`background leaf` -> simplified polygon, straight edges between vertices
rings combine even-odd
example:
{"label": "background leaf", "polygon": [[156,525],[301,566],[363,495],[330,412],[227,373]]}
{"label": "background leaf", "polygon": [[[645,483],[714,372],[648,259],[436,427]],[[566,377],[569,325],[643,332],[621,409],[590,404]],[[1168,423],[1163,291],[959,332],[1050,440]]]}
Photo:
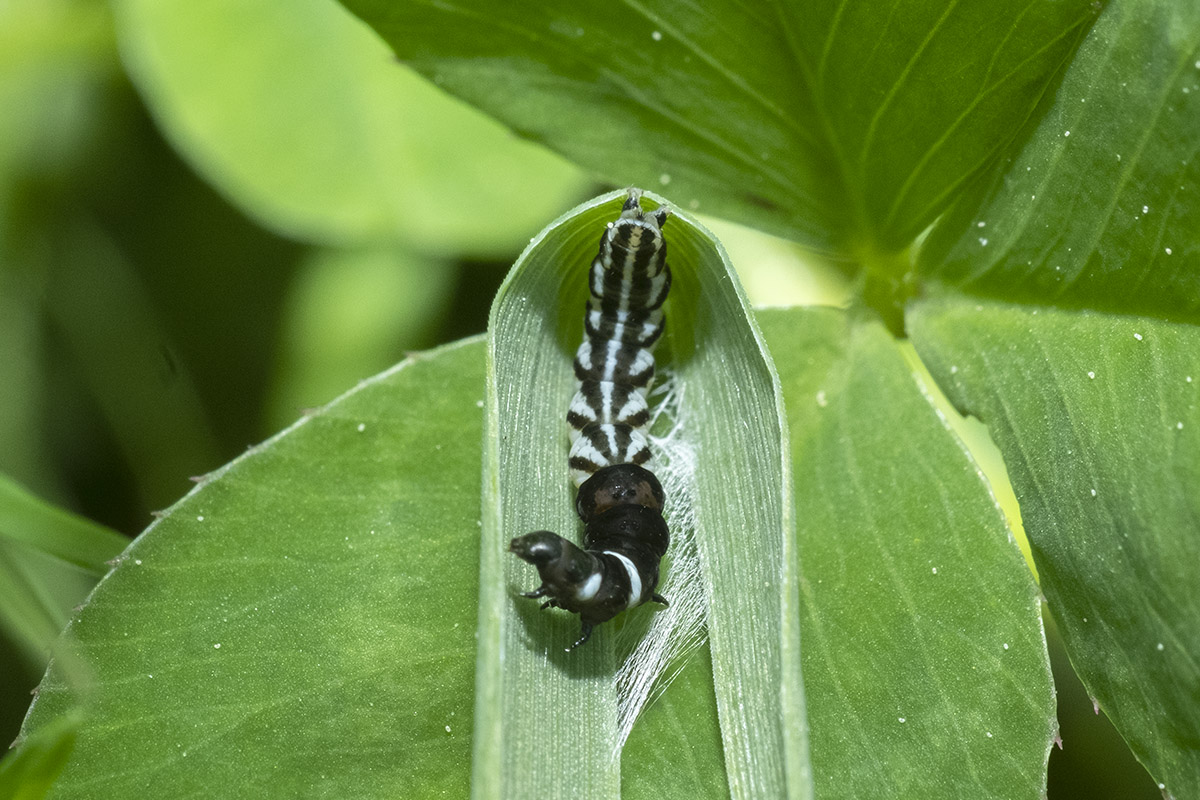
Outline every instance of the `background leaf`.
{"label": "background leaf", "polygon": [[[612,625],[599,629],[587,648],[568,654],[561,652],[579,630],[576,617],[538,612],[535,605],[514,596],[531,581],[530,568],[504,552],[512,536],[545,527],[568,535],[577,528],[567,473],[563,417],[575,386],[570,362],[581,335],[587,270],[605,225],[618,215],[623,193],[607,195],[567,214],[530,245],[496,298],[490,329],[488,454],[486,458],[484,531],[474,788],[478,797],[616,796],[620,786],[611,755],[617,739]],[[680,399],[679,418],[699,457],[694,478],[697,497],[717,498],[695,508],[697,540],[705,576],[716,700],[720,709],[728,782],[733,796],[807,796],[802,704],[793,618],[783,618],[782,598],[791,578],[781,569],[783,540],[790,528],[779,415],[777,385],[744,301],[721,250],[709,234],[682,213],[666,223],[673,282],[667,309],[669,360],[661,349],[657,358],[672,369]],[[659,786],[668,792],[673,782],[659,775]],[[644,207],[663,202],[655,196]]]}
{"label": "background leaf", "polygon": [[127,538],[98,523],[56,507],[37,497],[7,477],[0,474],[0,626],[21,645],[30,659],[40,661],[67,621],[70,609],[79,603],[98,577],[108,570],[106,562],[116,557],[130,542]]}
{"label": "background leaf", "polygon": [[79,721],[77,715],[68,715],[44,728],[24,742],[22,747],[8,754],[0,765],[0,797],[4,800],[40,800],[47,795],[54,781],[65,766],[74,746],[76,731]]}
{"label": "background leaf", "polygon": [[840,310],[792,310],[761,311],[758,316],[785,388],[795,475],[803,657],[815,783],[818,798],[943,797],[1039,798],[1045,795],[1047,754],[1057,731],[1051,680],[1035,585],[977,467],[922,393],[893,340],[877,320]]}
{"label": "background leaf", "polygon": [[884,16],[874,7],[832,2],[759,5],[726,1],[697,6],[672,0],[647,4],[588,2],[549,6],[531,2],[393,3],[388,0],[345,0],[345,5],[375,28],[403,60],[445,88],[521,132],[619,184],[662,185],[692,208],[729,217],[844,256],[903,248],[947,204],[953,190],[1011,139],[1092,16],[1091,4],[1082,0],[1056,3],[957,3],[939,10],[920,2],[903,2]]}
{"label": "background leaf", "polygon": [[0,474],[0,539],[30,547],[100,575],[108,569],[105,562],[119,554],[129,542],[126,538],[102,525],[55,507],[36,497],[8,478]]}
{"label": "background leaf", "polygon": [[448,313],[453,300],[451,290],[457,276],[453,265],[395,247],[317,248],[304,259],[289,295],[274,383],[276,391],[272,399],[272,419],[282,428],[300,409],[311,408],[393,359],[396,345],[421,340],[425,331]]}
{"label": "background leaf", "polygon": [[921,269],[934,278],[975,293],[995,298],[1200,320],[1200,198],[1194,189],[1200,178],[1200,5],[1166,0],[1111,1],[1074,59],[1053,101],[1023,149],[962,198],[935,229],[921,255]]}
{"label": "background leaf", "polygon": [[302,239],[342,243],[396,237],[431,251],[487,253],[513,246],[572,197],[582,185],[577,173],[559,160],[511,137],[498,126],[464,108],[440,102],[437,91],[398,66],[375,37],[335,4],[321,0],[273,0],[182,2],[178,0],[121,0],[116,5],[122,53],[139,88],[165,131],[194,166],[251,214],[273,228]]}
{"label": "background leaf", "polygon": [[[84,710],[74,754],[51,797],[181,796],[223,786],[293,795],[343,797],[463,795],[467,792],[477,570],[478,492],[482,343],[475,340],[416,357],[366,384],[209,477],[136,541],[73,619],[26,722],[27,737],[74,709]],[[74,657],[93,674],[87,686],[64,681],[63,657]]]}
{"label": "background leaf", "polygon": [[913,343],[957,406],[985,421],[1005,457],[1045,594],[1074,665],[1087,688],[1167,794],[1179,798],[1200,794],[1200,719],[1194,694],[1200,683],[1200,597],[1195,590],[1195,565],[1200,562],[1200,509],[1195,488],[1200,484],[1200,339],[1195,327],[1142,318],[985,304],[952,296],[918,304],[911,316]]}

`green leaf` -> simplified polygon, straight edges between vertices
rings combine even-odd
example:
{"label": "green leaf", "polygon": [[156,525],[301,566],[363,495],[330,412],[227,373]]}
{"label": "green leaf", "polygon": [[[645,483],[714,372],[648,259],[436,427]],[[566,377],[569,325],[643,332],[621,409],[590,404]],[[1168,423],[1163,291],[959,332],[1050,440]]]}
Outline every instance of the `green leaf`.
{"label": "green leaf", "polygon": [[[25,725],[28,737],[75,709],[84,711],[74,753],[51,797],[179,797],[231,786],[243,793],[279,796],[380,797],[466,796],[469,773],[476,604],[483,343],[477,339],[409,359],[251,451],[208,478],[138,538],[71,621]],[[93,676],[86,684],[67,681],[62,664],[72,658]]]}
{"label": "green leaf", "polygon": [[58,508],[38,498],[7,477],[0,474],[0,538],[37,550],[99,575],[107,571],[106,562],[118,555],[129,543],[127,538],[101,524]]}
{"label": "green leaf", "polygon": [[758,316],[783,383],[792,439],[801,594],[803,661],[814,779],[819,798],[921,797],[928,798],[998,797],[1035,799],[1045,796],[1047,756],[1057,728],[1049,664],[1035,584],[977,467],[923,393],[894,342],[879,322],[839,310],[762,310]]}
{"label": "green leaf", "polygon": [[1044,591],[1074,665],[1087,688],[1167,795],[1179,798],[1200,796],[1200,710],[1195,697],[1200,681],[1200,595],[1196,591],[1195,569],[1200,562],[1200,386],[1200,334],[1195,327],[1150,319],[987,304],[950,296],[919,303],[910,317],[913,343],[956,405],[984,420],[1004,455]]}
{"label": "green leaf", "polygon": [[66,592],[53,590],[54,584],[46,578],[45,569],[39,570],[36,555],[23,548],[0,542],[0,624],[10,639],[22,645],[27,652],[41,655],[55,640],[67,620],[67,609],[62,607],[61,599]]}
{"label": "green leaf", "polygon": [[140,91],[171,141],[208,179],[264,224],[299,238],[336,243],[399,237],[429,250],[488,254],[510,250],[580,189],[580,177],[561,162],[513,138],[496,125],[458,104],[447,103],[439,92],[395,64],[383,44],[330,0],[206,0],[121,0],[115,5],[122,53]]}
{"label": "green leaf", "polygon": [[[902,250],[923,230],[976,171],[995,159],[1033,109],[1052,76],[1070,54],[1095,13],[1091,2],[1032,3],[1025,1],[939,3],[909,0],[889,5],[839,2],[778,3],[781,16],[810,83],[816,113],[821,117],[831,158],[839,173],[845,197],[824,198],[837,219],[848,216],[861,243],[885,250]],[[742,51],[752,58],[753,47]]]}
{"label": "green leaf", "polygon": [[[493,307],[489,343],[485,506],[473,788],[477,797],[617,797],[620,775],[615,758],[620,698],[613,680],[617,662],[617,624],[600,627],[587,647],[568,654],[562,651],[578,632],[577,617],[537,611],[537,605],[514,595],[531,584],[530,567],[505,552],[512,536],[545,527],[569,535],[577,529],[566,462],[564,414],[574,389],[572,358],[582,332],[588,268],[605,225],[618,215],[623,193],[604,196],[565,215],[532,243],[500,290]],[[795,614],[785,615],[784,599],[794,588],[793,564],[782,559],[791,524],[777,382],[731,269],[716,241],[685,214],[676,213],[665,228],[673,279],[667,310],[667,343],[657,356],[673,373],[674,416],[682,425],[680,440],[696,454],[693,467],[672,455],[667,472],[683,472],[680,484],[696,499],[667,510],[675,539],[662,593],[677,600],[682,534],[694,527],[711,645],[715,694],[720,713],[727,779],[732,796],[809,796]],[[670,777],[659,775],[658,785],[672,796],[686,796]],[[630,614],[629,626],[654,612],[643,608]],[[693,705],[702,722],[712,716]],[[646,209],[663,201],[644,197]]]}
{"label": "green leaf", "polygon": [[54,506],[40,499],[4,475],[0,475],[0,624],[31,653],[36,653],[37,663],[44,663],[45,651],[53,643],[66,620],[71,607],[77,604],[100,576],[108,570],[107,562],[116,557],[130,543],[126,537],[102,525]]}
{"label": "green leaf", "polygon": [[838,2],[752,4],[727,0],[700,6],[668,0],[615,5],[597,0],[552,6],[530,2],[395,3],[390,0],[344,0],[345,4],[377,30],[400,57],[436,83],[519,131],[615,182],[665,186],[689,208],[729,217],[846,256],[903,248],[943,209],[963,182],[1013,138],[1094,13],[1088,0],[1033,4],[1020,0],[933,5],[913,0],[889,7]]}
{"label": "green leaf", "polygon": [[37,663],[44,663],[45,651],[54,641],[66,620],[69,612],[107,569],[107,562],[116,557],[130,542],[127,538],[103,525],[56,507],[40,499],[4,475],[0,475],[0,624],[37,659]]}
{"label": "green leaf", "polygon": [[44,728],[23,742],[20,748],[10,752],[0,764],[0,800],[39,800],[46,797],[54,781],[65,766],[74,746],[79,719],[77,715],[68,715]]}
{"label": "green leaf", "polygon": [[934,231],[922,253],[920,268],[932,277],[977,294],[1006,299],[1170,317],[1200,318],[1200,198],[1194,190],[1200,175],[1200,4],[1171,0],[1113,0],[1076,55],[1054,99],[1025,147],[958,203]]}

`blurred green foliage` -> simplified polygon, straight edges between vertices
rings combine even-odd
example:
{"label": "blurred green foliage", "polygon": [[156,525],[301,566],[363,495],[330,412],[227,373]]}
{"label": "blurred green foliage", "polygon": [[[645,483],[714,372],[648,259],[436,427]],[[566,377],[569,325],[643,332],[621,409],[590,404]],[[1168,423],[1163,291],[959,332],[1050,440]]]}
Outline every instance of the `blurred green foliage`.
{"label": "blurred green foliage", "polygon": [[[188,477],[208,472],[320,404],[413,351],[483,330],[492,292],[525,242],[547,218],[583,196],[590,184],[580,173],[398,68],[366,29],[333,3],[310,3],[307,34],[300,11],[277,29],[297,37],[288,53],[261,53],[253,70],[243,60],[218,75],[207,60],[191,77],[211,84],[168,89],[158,85],[183,67],[179,51],[157,70],[145,64],[151,45],[170,35],[207,53],[239,26],[208,6],[209,39],[187,18],[191,4],[110,4],[93,0],[19,0],[0,7],[0,229],[0,470],[35,494],[131,536],[189,487]],[[0,542],[0,597],[39,596],[25,613],[4,614],[7,687],[3,728],[11,737],[45,662],[46,649],[95,578],[39,553]],[[256,194],[206,151],[211,141],[257,141],[264,150],[248,158],[258,171],[305,184]],[[206,91],[226,136],[189,135],[186,127]],[[261,99],[283,85],[308,94],[265,115]],[[323,97],[313,97],[312,77],[335,65],[344,71]],[[340,177],[342,208],[311,189]],[[345,138],[350,128],[376,136],[374,158],[363,159],[363,140]],[[370,84],[379,97],[352,102],[343,90]],[[275,198],[304,200],[311,207],[278,209]],[[327,101],[340,92],[349,105],[333,115]],[[313,126],[322,119],[334,126],[324,140]],[[238,107],[234,94],[262,92]],[[134,88],[127,66],[140,76],[142,95]],[[248,86],[246,75],[261,77],[265,86]],[[349,52],[362,54],[358,64],[344,64]]]}
{"label": "blurred green foliage", "polygon": [[[335,4],[313,0],[283,5],[139,0],[14,0],[0,7],[0,237],[0,470],[36,495],[130,536],[188,489],[187,477],[211,471],[299,416],[417,349],[482,331],[493,290],[526,241],[542,224],[593,191],[593,180],[401,69],[375,35]],[[0,601],[8,598],[1,660],[9,669],[2,730],[14,734],[53,637],[93,583],[94,575],[4,541],[0,545]],[[1158,796],[1115,733],[1070,735],[1092,713],[1056,646],[1052,646],[1067,750],[1051,755],[1051,798]],[[853,242],[865,260],[885,261],[873,249],[905,241],[941,212],[952,188],[925,177],[887,209],[883,189],[846,202],[857,214],[841,218],[839,203],[813,203],[814,218],[829,214],[830,237],[807,231],[810,245]],[[978,231],[958,239],[944,230],[931,252],[949,253],[940,276],[974,281],[986,291],[1012,284],[1015,256],[968,275]],[[717,208],[745,221],[768,209],[772,229],[802,224],[758,185],[780,179],[764,154],[763,179]],[[1028,223],[997,171],[950,214],[972,224],[978,210]],[[859,167],[864,186],[896,188],[890,152],[868,144],[838,157]],[[660,174],[652,159],[637,169],[698,196],[719,180],[696,158],[693,173]],[[955,182],[988,159],[999,145],[985,136],[956,155]],[[831,181],[820,174],[804,176],[800,200],[786,181],[774,188],[801,207]],[[783,283],[795,279],[790,262],[764,280],[757,297],[779,301]],[[532,139],[576,134],[571,117],[559,115],[548,130],[523,130]],[[513,98],[481,82],[474,100],[484,108]],[[585,137],[583,165],[613,157]],[[754,237],[746,247],[761,262],[772,241]],[[1060,162],[1054,153],[1033,150],[1025,156],[1037,165]],[[1150,284],[1149,301],[1172,296],[1172,287]],[[853,74],[863,66],[851,59],[830,68]],[[880,241],[859,241],[875,225]],[[1102,783],[1078,776],[1105,770]],[[848,106],[845,127],[863,110]],[[441,65],[451,84],[464,77]],[[1194,312],[1194,297],[1177,312]],[[1162,204],[1176,203],[1172,186]],[[1076,275],[1099,265],[1080,263]]]}

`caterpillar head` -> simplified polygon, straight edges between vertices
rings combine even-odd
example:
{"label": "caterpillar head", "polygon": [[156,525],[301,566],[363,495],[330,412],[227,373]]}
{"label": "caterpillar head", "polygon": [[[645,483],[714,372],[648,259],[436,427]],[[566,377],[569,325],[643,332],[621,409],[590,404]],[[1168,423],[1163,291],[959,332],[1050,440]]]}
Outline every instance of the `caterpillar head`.
{"label": "caterpillar head", "polygon": [[509,550],[523,560],[537,567],[547,593],[554,596],[572,592],[576,586],[588,578],[595,570],[594,558],[569,541],[555,533],[543,530],[529,533],[511,540]]}
{"label": "caterpillar head", "polygon": [[626,199],[622,207],[622,212],[619,219],[634,219],[642,221],[652,221],[656,228],[660,228],[666,221],[669,215],[669,211],[664,205],[647,214],[640,206],[641,190],[636,188],[630,188]]}

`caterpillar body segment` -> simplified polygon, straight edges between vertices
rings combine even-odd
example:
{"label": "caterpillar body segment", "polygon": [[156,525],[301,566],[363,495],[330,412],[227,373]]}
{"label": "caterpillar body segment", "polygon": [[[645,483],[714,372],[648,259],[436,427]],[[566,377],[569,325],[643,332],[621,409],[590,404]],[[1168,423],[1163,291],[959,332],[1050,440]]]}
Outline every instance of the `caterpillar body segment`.
{"label": "caterpillar body segment", "polygon": [[671,538],[662,513],[664,499],[661,485],[648,466],[653,455],[645,430],[651,416],[646,397],[655,376],[653,349],[664,329],[663,305],[672,282],[662,230],[669,214],[664,207],[646,214],[640,206],[640,191],[630,190],[619,217],[607,226],[589,271],[589,296],[584,322],[584,338],[573,361],[577,390],[567,409],[567,420],[571,445],[567,461],[577,488],[576,509],[584,525],[583,548],[550,531],[538,531],[513,539],[509,550],[538,569],[542,584],[524,597],[547,598],[542,608],[561,608],[580,615],[582,630],[571,650],[587,641],[594,626],[647,601],[666,602],[656,591],[660,563]]}

